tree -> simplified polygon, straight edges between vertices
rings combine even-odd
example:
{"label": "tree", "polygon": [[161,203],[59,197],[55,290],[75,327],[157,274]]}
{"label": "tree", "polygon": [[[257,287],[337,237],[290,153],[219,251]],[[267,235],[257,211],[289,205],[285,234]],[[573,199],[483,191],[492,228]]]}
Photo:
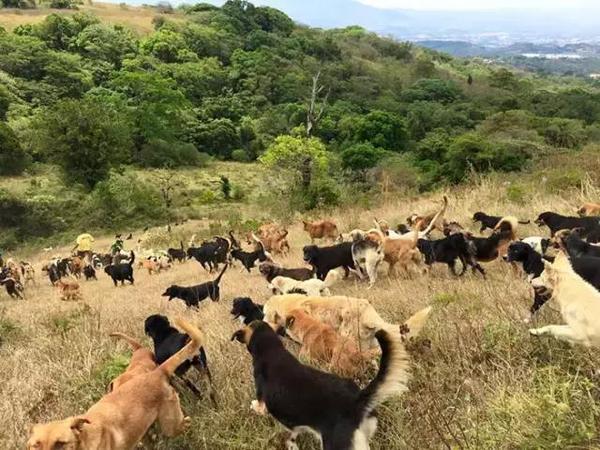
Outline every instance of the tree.
{"label": "tree", "polygon": [[385,151],[379,148],[374,147],[371,143],[359,143],[351,146],[342,151],[341,156],[343,167],[354,171],[363,171],[375,167],[380,160],[384,157]]}
{"label": "tree", "polygon": [[407,102],[424,101],[433,101],[445,104],[453,102],[460,98],[462,94],[457,85],[452,80],[448,81],[436,79],[423,79],[418,81],[412,86],[401,94],[402,99]]}
{"label": "tree", "polygon": [[162,27],[160,30],[150,35],[146,40],[142,42],[141,47],[142,51],[155,57],[166,63],[173,63],[180,60],[180,53],[185,50],[188,50],[185,39],[182,34]]}
{"label": "tree", "polygon": [[400,152],[405,150],[405,146],[408,141],[408,134],[405,122],[402,118],[392,113],[383,111],[372,111],[357,122],[353,131],[353,142],[370,142],[373,146],[387,150]]}
{"label": "tree", "polygon": [[1,122],[0,123],[0,175],[20,175],[25,169],[29,162],[29,158],[22,148],[17,137],[9,126]]}
{"label": "tree", "polygon": [[75,42],[75,46],[81,54],[89,58],[108,62],[120,70],[123,59],[133,57],[137,52],[136,42],[131,32],[126,29],[104,24],[94,24],[89,26],[79,33]]}
{"label": "tree", "polygon": [[12,98],[7,88],[1,85],[0,86],[0,121],[6,120],[6,116],[10,105],[12,101]]}
{"label": "tree", "polygon": [[39,116],[37,125],[41,133],[39,144],[41,152],[45,152],[51,160],[60,166],[68,183],[79,183],[90,189],[109,176],[110,170],[129,160],[131,152],[131,129],[128,118],[124,112],[116,110],[114,106],[93,97],[80,100],[66,100],[60,102]]}
{"label": "tree", "polygon": [[189,127],[187,140],[194,144],[199,151],[212,155],[218,156],[225,159],[229,159],[233,150],[240,147],[240,138],[236,128],[232,121],[228,119],[217,119],[203,123],[199,123],[194,126]]}
{"label": "tree", "polygon": [[472,75],[470,74],[469,73],[467,80],[468,85],[470,86],[472,85],[474,80],[473,79]]}
{"label": "tree", "polygon": [[312,135],[314,130],[320,122],[327,107],[328,99],[331,91],[330,88],[320,101],[320,105],[316,106],[319,98],[326,86],[319,85],[319,79],[321,74],[320,70],[313,78],[312,83],[312,87],[310,99],[308,107],[306,126],[306,134],[309,139]]}
{"label": "tree", "polygon": [[313,174],[322,175],[328,171],[330,163],[330,157],[324,145],[319,139],[288,136],[279,136],[263,155],[259,157],[259,161],[267,167],[282,169],[291,173],[295,180],[301,180],[303,176],[303,171],[305,167],[305,162],[308,157],[312,161],[311,168]]}

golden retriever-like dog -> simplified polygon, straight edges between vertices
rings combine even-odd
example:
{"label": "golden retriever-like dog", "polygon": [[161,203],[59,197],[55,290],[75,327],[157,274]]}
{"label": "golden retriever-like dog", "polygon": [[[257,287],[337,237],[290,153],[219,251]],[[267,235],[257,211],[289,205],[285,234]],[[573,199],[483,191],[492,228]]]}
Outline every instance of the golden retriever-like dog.
{"label": "golden retriever-like dog", "polygon": [[369,361],[375,356],[377,352],[361,352],[351,338],[342,336],[331,326],[315,319],[301,309],[297,309],[290,312],[285,318],[285,324],[286,332],[296,341],[301,343],[301,348],[299,354],[300,358],[307,357],[318,362],[330,365],[330,369],[337,374],[344,377],[355,377],[365,372]]}
{"label": "golden retriever-like dog", "polygon": [[415,226],[412,232],[412,239],[394,239],[387,236],[377,229],[370,230],[367,235],[367,238],[381,246],[383,250],[383,260],[388,263],[388,277],[393,274],[398,264],[408,273],[411,266],[418,268],[422,260],[421,254],[417,246],[420,231],[422,226],[422,222],[418,222]]}
{"label": "golden retriever-like dog", "polygon": [[560,306],[561,314],[567,325],[551,325],[529,330],[531,334],[537,336],[550,335],[557,339],[590,347],[600,347],[600,323],[598,319],[600,315],[600,293],[590,284],[578,275],[573,269],[567,256],[561,250],[552,265],[546,264],[541,277],[544,284],[552,287],[553,297]]}
{"label": "golden retriever-like dog", "polygon": [[[271,297],[265,304],[263,308],[265,322],[269,323],[274,330],[286,325],[283,318],[288,317],[292,310],[301,309],[316,319],[332,327],[344,337],[351,337],[359,342],[359,348],[363,350],[379,347],[374,335],[378,330],[383,329],[389,332],[397,332],[400,325],[388,322],[382,318],[368,300],[342,296],[320,297],[309,297],[299,294],[289,294]],[[416,333],[420,332],[420,316],[416,314],[417,320],[414,324],[410,324],[410,329]],[[423,313],[426,317],[431,309],[423,310]]]}
{"label": "golden retriever-like dog", "polygon": [[337,225],[333,221],[329,220],[322,220],[320,221],[311,222],[303,221],[303,226],[304,230],[309,234],[312,243],[314,243],[315,239],[327,239],[334,240],[339,236]]}
{"label": "golden retriever-like dog", "polygon": [[155,274],[159,273],[161,269],[161,265],[155,260],[151,258],[152,259],[144,259],[139,261],[138,264],[138,268],[147,270],[149,275]]}
{"label": "golden retriever-like dog", "polygon": [[64,301],[74,301],[81,300],[82,296],[79,283],[76,279],[69,277],[63,277],[57,281],[55,285],[58,289],[60,293],[60,299]]}
{"label": "golden retriever-like dog", "polygon": [[135,448],[154,422],[158,421],[163,433],[168,436],[175,436],[183,432],[190,422],[189,417],[185,417],[181,409],[178,394],[168,381],[175,371],[183,362],[197,354],[203,343],[202,333],[197,328],[180,319],[175,323],[191,337],[191,342],[161,365],[156,367],[152,352],[142,350],[137,342],[135,356],[124,375],[113,381],[113,390],[104,396],[85,413],[62,420],[33,426],[27,445],[27,450],[131,450]]}
{"label": "golden retriever-like dog", "polygon": [[582,205],[577,211],[578,215],[582,217],[589,216],[600,216],[600,204],[587,202]]}

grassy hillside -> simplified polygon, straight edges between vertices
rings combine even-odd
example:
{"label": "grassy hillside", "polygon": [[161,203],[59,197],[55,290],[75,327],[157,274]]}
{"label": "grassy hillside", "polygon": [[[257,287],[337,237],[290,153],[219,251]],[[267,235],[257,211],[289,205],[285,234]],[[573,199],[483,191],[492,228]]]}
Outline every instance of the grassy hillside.
{"label": "grassy hillside", "polygon": [[[599,448],[598,433],[600,414],[597,366],[600,362],[597,352],[527,335],[529,326],[561,322],[556,304],[547,305],[531,325],[523,323],[531,302],[530,286],[501,261],[484,265],[489,275],[486,281],[469,273],[459,280],[449,275],[445,267],[435,267],[431,274],[389,279],[383,272],[373,290],[354,280],[345,280],[333,288],[334,293],[369,299],[385,319],[400,322],[427,304],[435,307],[421,339],[411,345],[412,379],[409,392],[386,403],[379,411],[380,427],[371,444],[374,450],[424,449],[429,448],[532,449]],[[262,277],[232,268],[224,276],[221,303],[203,302],[198,312],[186,310],[181,302],[164,300],[159,294],[170,284],[192,285],[210,278],[195,261],[178,264],[169,272],[151,276],[138,270],[135,285],[115,288],[102,272],[97,282],[82,283],[83,301],[64,303],[38,270],[49,255],[41,253],[31,258],[38,272],[38,286],[28,286],[26,301],[9,300],[0,291],[0,371],[3,375],[0,400],[0,448],[23,448],[27,427],[33,422],[51,420],[82,412],[102,395],[108,381],[124,367],[130,354],[125,345],[107,336],[118,329],[149,343],[143,335],[143,321],[149,314],[183,315],[201,327],[207,336],[207,350],[218,400],[217,409],[204,400],[197,402],[183,390],[183,409],[194,421],[188,432],[175,439],[166,439],[154,428],[141,447],[148,450],[171,449],[277,449],[283,429],[267,417],[257,417],[248,409],[254,394],[249,355],[239,344],[228,341],[238,324],[230,318],[231,298],[247,295],[262,303],[270,296]],[[536,213],[549,209],[568,214],[582,201],[600,198],[600,190],[585,184],[583,190],[563,190],[560,195],[541,188],[533,192],[536,180],[521,179],[526,202],[512,196],[506,179],[493,177],[480,180],[472,186],[449,190],[450,204],[446,217],[471,228],[470,215],[478,209],[532,219]],[[401,223],[411,212],[428,212],[439,204],[440,195],[392,197],[379,206],[346,208],[331,213],[342,230],[370,226],[373,216]],[[301,249],[309,240],[297,222],[290,227],[291,255],[276,261],[287,266],[302,266]],[[193,233],[203,234],[204,224],[190,221],[174,233],[172,243]],[[541,231],[533,224],[519,228],[519,236],[537,235]],[[305,435],[300,443],[302,449],[316,449],[315,442]],[[109,236],[98,239],[97,248],[106,251],[111,241]],[[52,251],[66,254],[69,246]]]}

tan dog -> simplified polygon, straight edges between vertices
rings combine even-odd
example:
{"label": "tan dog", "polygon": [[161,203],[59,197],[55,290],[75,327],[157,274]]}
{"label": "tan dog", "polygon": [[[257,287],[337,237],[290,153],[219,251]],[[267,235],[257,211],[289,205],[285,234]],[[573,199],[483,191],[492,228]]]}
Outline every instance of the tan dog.
{"label": "tan dog", "polygon": [[83,270],[85,265],[83,259],[78,256],[75,256],[71,258],[69,265],[69,269],[72,275],[73,275],[78,278],[81,277]]}
{"label": "tan dog", "polygon": [[294,340],[302,345],[299,354],[300,358],[307,357],[321,363],[329,364],[332,371],[343,377],[355,377],[365,371],[369,360],[376,356],[376,352],[360,352],[353,340],[348,337],[343,337],[330,325],[320,322],[306,313],[301,309],[297,309],[290,312],[285,319],[285,327],[288,333]]}
{"label": "tan dog", "polygon": [[154,273],[158,274],[160,272],[161,268],[161,267],[158,262],[153,259],[143,259],[138,262],[138,268],[146,269],[147,270],[149,275],[151,275]]}
{"label": "tan dog", "polygon": [[28,262],[24,262],[22,261],[20,265],[21,267],[21,272],[23,276],[25,286],[28,282],[32,282],[35,286],[37,284],[35,278],[35,270],[33,266]]}
{"label": "tan dog", "polygon": [[337,226],[333,221],[327,220],[320,220],[322,221],[309,222],[303,221],[303,225],[304,229],[309,235],[313,244],[315,239],[326,239],[335,240],[339,235],[338,231]]}
{"label": "tan dog", "polygon": [[419,231],[421,230],[422,222],[418,222],[415,226],[412,232],[412,239],[393,239],[383,234],[383,232],[375,229],[368,231],[367,238],[382,246],[384,256],[383,260],[388,263],[388,277],[395,271],[397,265],[401,266],[405,272],[409,272],[409,268],[412,266],[418,267],[422,261],[421,254],[417,247],[417,243],[419,238]]}
{"label": "tan dog", "polygon": [[425,228],[432,226],[432,229],[436,229],[441,232],[445,231],[444,230],[443,218],[448,205],[448,199],[445,195],[443,198],[443,205],[441,211],[437,213],[430,213],[424,216],[416,214],[413,214],[407,218],[407,222],[411,227],[416,225],[418,222],[422,222],[422,227]]}
{"label": "tan dog", "polygon": [[74,301],[81,300],[82,296],[79,283],[76,279],[68,277],[63,277],[56,282],[55,286],[59,289],[60,295],[60,299],[64,301]]}
{"label": "tan dog", "polygon": [[127,382],[140,375],[150,372],[158,367],[154,359],[154,353],[148,349],[144,348],[141,344],[134,339],[122,333],[111,333],[110,336],[120,338],[126,341],[130,346],[133,352],[130,362],[125,372],[120,375],[111,382],[107,391],[110,392],[117,389]]}
{"label": "tan dog", "polygon": [[[290,315],[291,311],[301,309],[319,321],[329,325],[339,332],[342,336],[353,338],[359,342],[359,348],[363,350],[378,347],[374,334],[381,329],[391,332],[397,332],[399,328],[398,324],[389,323],[380,316],[368,300],[342,296],[322,297],[308,297],[297,293],[271,297],[264,305],[264,321],[270,324],[272,328],[276,330],[285,324],[284,318]],[[419,326],[415,325],[410,328],[418,333],[420,330]],[[428,314],[430,309],[423,313]]]}
{"label": "tan dog", "polygon": [[584,203],[577,211],[578,215],[583,216],[581,217],[588,216],[600,216],[600,204],[594,203]]}
{"label": "tan dog", "polygon": [[27,444],[27,450],[55,450],[59,449],[84,450],[131,450],[135,448],[152,424],[158,420],[163,433],[168,436],[175,436],[183,432],[190,422],[189,418],[184,416],[180,406],[179,397],[168,381],[180,364],[196,355],[203,343],[202,333],[195,327],[181,319],[175,323],[191,337],[191,342],[161,365],[151,370],[139,370],[140,365],[145,357],[148,365],[152,356],[151,352],[138,354],[130,367],[138,373],[129,379],[120,378],[117,387],[113,381],[114,390],[103,397],[84,414],[62,420],[34,426]]}

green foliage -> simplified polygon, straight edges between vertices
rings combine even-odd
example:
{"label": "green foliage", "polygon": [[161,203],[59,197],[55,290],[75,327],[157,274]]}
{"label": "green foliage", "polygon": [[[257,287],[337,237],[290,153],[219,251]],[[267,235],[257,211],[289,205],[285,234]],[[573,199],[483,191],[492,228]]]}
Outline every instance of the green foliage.
{"label": "green foliage", "polygon": [[548,144],[558,147],[571,148],[576,148],[583,144],[585,139],[585,134],[583,126],[580,122],[576,120],[556,118],[557,119],[550,119],[542,131],[545,139]]}
{"label": "green foliage", "polygon": [[177,142],[168,142],[161,139],[152,139],[144,143],[140,151],[136,153],[134,159],[137,164],[143,167],[165,168],[169,168],[185,166],[197,166],[201,165],[200,156],[194,145],[189,143]]}
{"label": "green foliage", "polygon": [[208,122],[196,124],[187,131],[188,135],[187,139],[196,146],[199,151],[226,158],[230,158],[233,150],[240,147],[240,138],[234,123],[229,119],[216,119]]}
{"label": "green foliage", "polygon": [[9,126],[1,122],[0,123],[0,175],[20,175],[25,169],[29,162],[29,157],[22,148],[17,137]]}
{"label": "green foliage", "polygon": [[359,143],[351,146],[342,151],[341,155],[342,165],[344,168],[356,171],[361,171],[375,167],[380,160],[384,157],[385,153],[382,149],[374,147],[371,143]]}
{"label": "green foliage", "polygon": [[418,81],[408,89],[402,92],[402,99],[407,102],[410,103],[417,101],[430,101],[439,102],[445,104],[453,102],[460,98],[462,94],[458,86],[452,80],[448,81],[436,79],[423,79]]}
{"label": "green foliage", "polygon": [[279,136],[275,141],[259,159],[259,161],[268,167],[283,169],[290,172],[296,177],[300,178],[306,160],[310,159],[313,173],[320,174],[326,173],[329,168],[330,162],[330,156],[322,142],[316,138],[304,138],[288,136]]}
{"label": "green foliage", "polygon": [[228,178],[224,176],[220,176],[220,185],[221,191],[225,200],[229,200],[231,199],[231,195],[232,187],[230,182]]}
{"label": "green foliage", "polygon": [[358,120],[351,131],[352,135],[351,140],[355,142],[368,142],[375,147],[387,150],[400,152],[405,150],[405,146],[408,140],[408,135],[405,122],[402,118],[395,114],[382,111],[373,111]]}
{"label": "green foliage", "polygon": [[40,130],[40,138],[38,143],[41,152],[61,167],[67,183],[79,183],[90,189],[99,182],[107,178],[111,169],[129,160],[131,148],[131,129],[126,116],[111,105],[100,101],[96,98],[87,98],[79,101],[73,100],[62,101],[39,117],[37,125]]}
{"label": "green foliage", "polygon": [[241,162],[248,162],[252,161],[250,156],[245,150],[241,149],[237,149],[233,151],[231,155],[231,159],[234,161]]}

